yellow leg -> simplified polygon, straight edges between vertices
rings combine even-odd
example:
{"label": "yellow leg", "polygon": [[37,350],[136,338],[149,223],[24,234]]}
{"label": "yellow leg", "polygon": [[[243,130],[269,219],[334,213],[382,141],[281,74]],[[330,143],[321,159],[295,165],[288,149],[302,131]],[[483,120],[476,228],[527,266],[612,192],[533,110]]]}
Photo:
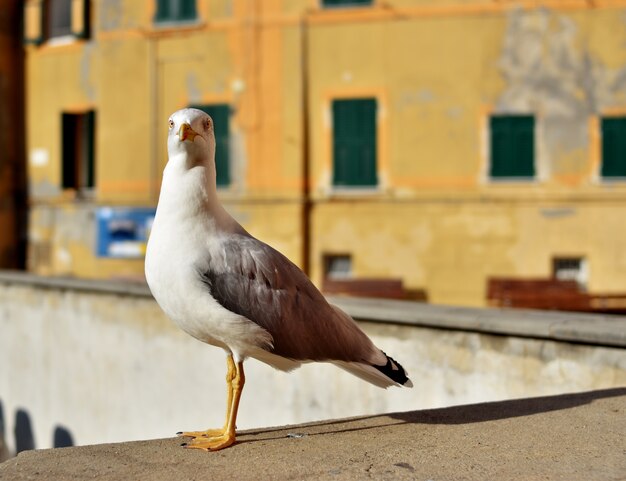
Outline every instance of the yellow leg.
{"label": "yellow leg", "polygon": [[186,446],[187,448],[209,450],[213,451],[225,448],[233,444],[236,438],[235,429],[238,410],[241,395],[245,382],[245,376],[242,362],[234,364],[234,375],[229,383],[231,387],[232,394],[229,398],[226,414],[226,422],[223,432],[219,435],[207,437],[203,436],[199,437],[194,437]]}
{"label": "yellow leg", "polygon": [[236,367],[231,353],[227,357],[227,372],[226,376],[227,396],[227,419],[223,428],[221,429],[209,429],[202,431],[178,432],[177,435],[182,437],[203,438],[209,438],[222,436],[226,432],[228,416],[233,396],[233,387],[232,382],[236,374]]}

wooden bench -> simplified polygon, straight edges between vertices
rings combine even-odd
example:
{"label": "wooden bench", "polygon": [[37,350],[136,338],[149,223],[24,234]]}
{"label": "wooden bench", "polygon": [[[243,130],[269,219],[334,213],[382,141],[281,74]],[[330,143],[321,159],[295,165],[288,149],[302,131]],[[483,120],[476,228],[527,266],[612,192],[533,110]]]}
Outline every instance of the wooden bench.
{"label": "wooden bench", "polygon": [[488,278],[487,297],[488,305],[496,307],[507,307],[586,312],[626,313],[626,294],[595,294],[586,292],[577,282],[554,279],[532,278],[519,279],[511,278]]}

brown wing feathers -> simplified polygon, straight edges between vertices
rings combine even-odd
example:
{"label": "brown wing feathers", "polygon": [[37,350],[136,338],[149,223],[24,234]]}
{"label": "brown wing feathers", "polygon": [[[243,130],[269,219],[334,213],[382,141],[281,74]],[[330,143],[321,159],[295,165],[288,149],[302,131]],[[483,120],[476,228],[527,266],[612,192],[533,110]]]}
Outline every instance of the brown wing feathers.
{"label": "brown wing feathers", "polygon": [[284,256],[269,246],[249,236],[241,235],[223,242],[224,255],[209,260],[209,264],[198,269],[200,277],[216,300],[227,309],[245,317],[267,330],[272,335],[274,342],[273,353],[296,360],[307,360],[322,361],[335,360],[370,363],[373,359],[381,357],[378,350],[349,316],[340,314],[332,307],[304,274]]}

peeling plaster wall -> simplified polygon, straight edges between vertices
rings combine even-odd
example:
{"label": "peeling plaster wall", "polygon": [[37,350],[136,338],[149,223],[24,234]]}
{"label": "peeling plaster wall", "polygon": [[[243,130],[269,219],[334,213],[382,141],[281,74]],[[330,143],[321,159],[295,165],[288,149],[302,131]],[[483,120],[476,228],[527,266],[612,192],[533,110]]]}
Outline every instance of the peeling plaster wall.
{"label": "peeling plaster wall", "polygon": [[[487,279],[492,276],[523,277],[548,277],[553,257],[584,257],[590,265],[588,289],[593,292],[624,292],[626,288],[626,264],[617,246],[626,242],[622,219],[626,198],[626,183],[600,181],[599,116],[626,113],[626,10],[618,8],[583,8],[575,9],[512,7],[489,13],[463,14],[457,13],[417,16],[394,21],[319,24],[311,33],[312,139],[314,198],[312,254],[314,279],[320,283],[324,275],[321,261],[325,254],[350,253],[355,277],[400,277],[409,289],[424,289],[430,302],[485,305]],[[332,136],[329,107],[333,97],[376,97],[380,111],[378,125],[380,187],[369,193],[350,195],[330,189]],[[537,179],[529,182],[495,182],[488,179],[489,155],[488,119],[492,113],[535,114]]]}
{"label": "peeling plaster wall", "polygon": [[[495,111],[503,113],[536,112],[539,116],[539,131],[541,140],[540,177],[550,181],[555,175],[584,175],[590,146],[589,120],[593,116],[598,115],[623,103],[626,98],[626,54],[624,46],[624,34],[618,32],[626,27],[625,12],[610,13],[621,19],[621,25],[611,25],[611,20],[607,15],[604,28],[614,28],[615,36],[611,45],[598,52],[593,50],[589,36],[595,32],[585,31],[589,21],[582,15],[564,15],[544,8],[529,12],[518,9],[508,14],[507,29],[499,64],[499,68],[506,85],[495,106]],[[622,63],[616,68],[611,66],[610,56],[621,57]]]}

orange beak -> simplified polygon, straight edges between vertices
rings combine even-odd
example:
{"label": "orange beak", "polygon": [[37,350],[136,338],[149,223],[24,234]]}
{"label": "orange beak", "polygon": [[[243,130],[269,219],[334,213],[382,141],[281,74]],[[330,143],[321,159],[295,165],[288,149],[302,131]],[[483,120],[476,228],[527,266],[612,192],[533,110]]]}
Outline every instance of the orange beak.
{"label": "orange beak", "polygon": [[179,141],[183,142],[184,141],[188,139],[193,142],[197,134],[191,127],[188,123],[183,123],[180,127],[178,134],[179,138]]}

